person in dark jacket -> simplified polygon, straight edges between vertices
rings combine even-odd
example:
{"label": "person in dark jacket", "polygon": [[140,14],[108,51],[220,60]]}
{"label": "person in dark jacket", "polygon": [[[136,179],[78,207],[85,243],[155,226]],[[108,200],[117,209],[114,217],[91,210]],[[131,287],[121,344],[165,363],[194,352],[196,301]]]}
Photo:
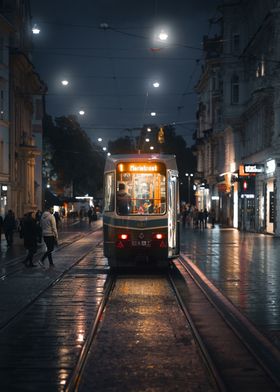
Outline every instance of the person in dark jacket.
{"label": "person in dark jacket", "polygon": [[15,216],[12,210],[8,210],[8,212],[5,217],[3,222],[3,226],[6,240],[7,241],[7,245],[10,246],[13,244],[13,234],[16,227],[16,223]]}
{"label": "person in dark jacket", "polygon": [[24,247],[28,250],[28,254],[23,262],[27,267],[35,267],[33,260],[34,254],[36,253],[37,249],[38,227],[36,223],[35,216],[34,212],[28,212],[24,217],[22,221],[22,233],[24,241]]}
{"label": "person in dark jacket", "polygon": [[119,185],[119,189],[117,193],[117,212],[121,215],[125,215],[129,214],[131,207],[131,197],[125,190],[125,185],[124,183],[120,183]]}
{"label": "person in dark jacket", "polygon": [[3,219],[1,215],[0,216],[0,251],[1,249],[1,241],[3,226]]}

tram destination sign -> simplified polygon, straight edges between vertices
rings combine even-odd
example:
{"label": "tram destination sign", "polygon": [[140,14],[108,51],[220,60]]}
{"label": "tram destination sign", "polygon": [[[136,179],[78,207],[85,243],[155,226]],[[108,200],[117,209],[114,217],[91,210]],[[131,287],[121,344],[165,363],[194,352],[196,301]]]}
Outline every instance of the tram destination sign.
{"label": "tram destination sign", "polygon": [[264,171],[264,164],[244,164],[244,172],[250,174],[263,173]]}

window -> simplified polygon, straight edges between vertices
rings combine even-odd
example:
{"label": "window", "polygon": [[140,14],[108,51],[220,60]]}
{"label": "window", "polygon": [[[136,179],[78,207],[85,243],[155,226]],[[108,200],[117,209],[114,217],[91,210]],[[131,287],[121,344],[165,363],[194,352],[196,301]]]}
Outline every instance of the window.
{"label": "window", "polygon": [[232,104],[236,104],[239,103],[239,77],[237,75],[233,75],[231,79],[231,102]]}
{"label": "window", "polygon": [[149,164],[139,164],[138,163],[129,165],[121,164],[119,166],[123,165],[123,170],[117,170],[117,211],[120,215],[151,215],[164,214],[166,211],[166,182],[165,169],[164,165],[159,163],[151,165]]}
{"label": "window", "polygon": [[35,109],[36,107],[35,114],[35,120],[41,120],[43,117],[43,113],[42,100],[40,99],[36,99],[35,104]]}
{"label": "window", "polygon": [[232,37],[232,51],[234,52],[238,52],[240,49],[240,35],[236,33],[234,33]]}
{"label": "window", "polygon": [[114,174],[112,171],[111,173],[107,173],[105,176],[104,193],[104,211],[110,212],[114,211],[114,207],[115,189],[115,183]]}
{"label": "window", "polygon": [[262,60],[257,63],[256,76],[257,78],[265,76],[265,62],[263,57]]}

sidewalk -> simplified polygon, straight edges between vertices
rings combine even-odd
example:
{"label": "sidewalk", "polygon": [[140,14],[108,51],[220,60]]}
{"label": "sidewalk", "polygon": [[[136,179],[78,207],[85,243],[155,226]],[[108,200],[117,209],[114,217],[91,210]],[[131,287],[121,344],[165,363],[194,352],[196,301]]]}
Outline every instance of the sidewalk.
{"label": "sidewalk", "polygon": [[[4,233],[1,234],[0,243],[0,265],[9,261],[15,259],[23,258],[27,252],[23,244],[23,239],[19,235],[18,231],[14,231],[14,242],[11,247],[7,247],[7,244]],[[61,243],[70,237],[76,234],[77,236],[81,231],[85,231],[90,229],[87,219],[80,220],[78,219],[65,219],[61,224],[58,229],[59,243]],[[42,242],[38,247],[37,256],[41,249],[43,251],[45,246],[43,239]],[[92,223],[92,229],[94,226]],[[35,259],[36,261],[36,254]]]}
{"label": "sidewalk", "polygon": [[261,329],[274,337],[276,343],[280,345],[280,311],[279,307],[280,291],[280,238],[257,233],[242,232],[232,228],[220,228],[217,224],[213,230],[209,224],[207,229],[181,228],[181,252],[192,260],[200,269],[220,290],[226,296],[254,323]]}
{"label": "sidewalk", "polygon": [[[68,246],[59,245],[59,247],[54,249],[53,255],[55,268],[49,268],[47,260],[45,269],[39,266],[36,268],[27,268],[19,261],[25,257],[26,251],[23,246],[23,240],[16,234],[14,244],[6,251],[0,254],[1,281],[0,288],[0,329],[4,326],[24,308],[36,299],[40,293],[48,287],[75,264],[79,260],[90,252],[96,250],[96,246],[102,242],[101,220],[92,225],[93,230],[89,230],[89,225],[78,222],[77,227],[68,226],[60,234],[61,241],[67,241]],[[41,249],[39,249],[34,258],[35,264],[44,250],[44,245],[42,244]],[[76,242],[73,237],[77,237],[77,233],[79,238]]]}

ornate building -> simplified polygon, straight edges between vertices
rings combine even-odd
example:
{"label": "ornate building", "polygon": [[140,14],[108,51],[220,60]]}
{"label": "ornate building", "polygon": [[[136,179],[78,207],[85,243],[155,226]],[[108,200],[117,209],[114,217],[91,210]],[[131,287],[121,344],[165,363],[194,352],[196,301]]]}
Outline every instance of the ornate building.
{"label": "ornate building", "polygon": [[3,148],[6,163],[2,173],[0,168],[2,194],[1,199],[1,214],[5,213],[8,209],[12,209],[17,217],[22,217],[25,211],[41,208],[42,198],[42,174],[41,163],[42,141],[42,124],[44,96],[46,92],[46,87],[35,71],[30,59],[32,34],[29,1],[22,1],[12,0],[1,2],[2,21],[6,22],[10,27],[9,35],[5,37],[8,42],[2,48],[6,62],[4,66],[9,76],[6,85],[7,110],[4,114],[7,125],[5,137],[6,143]]}
{"label": "ornate building", "polygon": [[[207,107],[206,114],[199,110],[198,115],[199,122],[197,134],[197,146],[200,170],[209,183],[209,196],[207,202],[209,207],[215,205],[217,214],[221,223],[240,228],[242,230],[253,230],[280,235],[280,123],[280,99],[279,67],[280,35],[280,2],[275,0],[262,1],[244,0],[238,1],[226,0],[221,7],[221,39],[222,47],[220,51],[216,51],[215,62],[208,63],[209,48],[205,39],[206,64],[197,87],[200,108]],[[220,84],[222,88],[218,104],[214,101],[212,84],[215,77],[215,63],[219,65]],[[215,109],[220,110],[221,128],[215,124]],[[206,115],[209,131],[205,133],[201,125],[202,120]],[[203,164],[206,158],[214,165]],[[206,85],[201,82],[206,79],[212,82]]]}

